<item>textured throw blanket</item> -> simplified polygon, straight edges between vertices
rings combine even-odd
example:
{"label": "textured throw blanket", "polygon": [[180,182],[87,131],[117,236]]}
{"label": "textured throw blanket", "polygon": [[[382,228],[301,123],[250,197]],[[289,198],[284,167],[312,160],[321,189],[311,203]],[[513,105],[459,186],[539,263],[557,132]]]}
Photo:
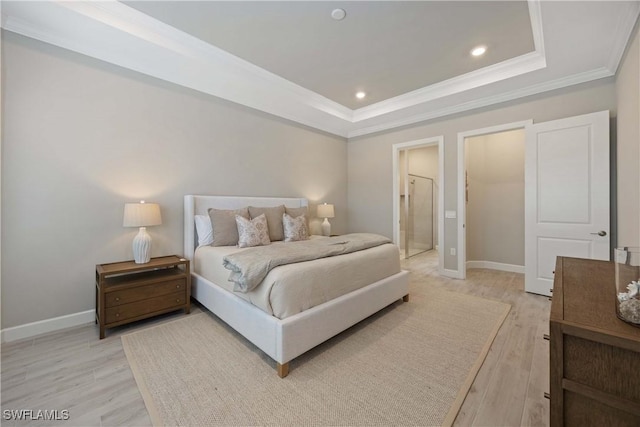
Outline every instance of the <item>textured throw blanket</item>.
{"label": "textured throw blanket", "polygon": [[379,235],[366,233],[354,233],[341,236],[337,236],[324,239],[317,239],[286,243],[282,245],[275,245],[256,247],[228,255],[223,258],[223,266],[232,271],[228,280],[234,282],[234,290],[245,293],[250,291],[260,284],[270,270],[281,265],[307,261],[355,252],[391,242],[388,238]]}

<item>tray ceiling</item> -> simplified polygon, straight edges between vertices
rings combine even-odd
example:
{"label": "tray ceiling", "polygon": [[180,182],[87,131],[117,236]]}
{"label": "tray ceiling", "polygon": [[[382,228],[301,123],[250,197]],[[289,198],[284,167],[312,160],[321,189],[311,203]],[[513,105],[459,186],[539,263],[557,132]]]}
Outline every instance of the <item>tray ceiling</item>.
{"label": "tray ceiling", "polygon": [[[188,33],[303,87],[318,93],[351,109],[359,108],[531,52],[535,50],[527,1],[489,2],[485,1],[461,2],[418,1],[414,2],[273,2],[269,1],[179,2],[132,1],[124,3],[163,22]],[[470,51],[479,44],[489,47],[486,54],[478,58],[470,56]],[[331,11],[341,7],[347,14],[340,22],[331,18]],[[355,94],[360,89],[368,95],[362,100],[356,99]]]}
{"label": "tray ceiling", "polygon": [[[322,1],[272,2],[268,1],[192,2],[151,1],[125,2],[109,1],[93,2],[40,1],[36,2],[2,1],[2,28],[33,38],[341,136],[354,137],[614,75],[640,10],[640,2],[583,1],[561,2],[546,1],[398,2],[330,2]],[[488,46],[487,53],[478,59],[469,55],[471,49],[480,44]],[[339,22],[330,18],[332,9],[343,8],[347,16]],[[359,101],[354,96],[359,89],[368,95]]]}

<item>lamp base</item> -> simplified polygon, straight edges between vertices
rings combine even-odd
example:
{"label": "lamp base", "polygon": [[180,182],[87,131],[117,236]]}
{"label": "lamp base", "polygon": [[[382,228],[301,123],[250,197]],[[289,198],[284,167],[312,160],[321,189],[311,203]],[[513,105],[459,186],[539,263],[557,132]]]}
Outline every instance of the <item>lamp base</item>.
{"label": "lamp base", "polygon": [[331,225],[328,220],[329,219],[325,218],[321,226],[322,228],[322,235],[325,236],[330,236],[331,234]]}
{"label": "lamp base", "polygon": [[140,227],[139,232],[136,236],[133,241],[133,250],[134,260],[136,264],[142,264],[150,262],[151,246],[151,237],[146,231],[146,227]]}

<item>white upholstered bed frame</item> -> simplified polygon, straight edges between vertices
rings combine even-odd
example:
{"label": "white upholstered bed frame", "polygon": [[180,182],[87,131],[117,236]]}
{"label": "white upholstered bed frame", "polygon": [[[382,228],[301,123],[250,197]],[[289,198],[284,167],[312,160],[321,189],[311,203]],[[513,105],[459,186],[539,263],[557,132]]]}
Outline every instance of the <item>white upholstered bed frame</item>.
{"label": "white upholstered bed frame", "polygon": [[288,374],[288,362],[307,351],[401,298],[408,302],[408,273],[403,271],[337,298],[282,320],[268,314],[248,302],[204,278],[194,272],[194,254],[197,243],[195,229],[194,214],[207,215],[209,208],[226,209],[236,209],[248,206],[266,207],[282,205],[293,208],[307,206],[307,199],[297,198],[237,197],[217,196],[185,195],[184,200],[184,256],[191,261],[192,275],[192,296],[220,318],[277,362],[278,373],[282,378]]}

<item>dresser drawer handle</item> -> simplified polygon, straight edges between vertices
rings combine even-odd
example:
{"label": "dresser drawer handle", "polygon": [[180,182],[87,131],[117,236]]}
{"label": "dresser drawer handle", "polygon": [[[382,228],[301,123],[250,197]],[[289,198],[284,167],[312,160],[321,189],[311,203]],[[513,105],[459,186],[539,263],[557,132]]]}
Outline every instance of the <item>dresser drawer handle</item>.
{"label": "dresser drawer handle", "polygon": [[120,313],[116,313],[116,315],[114,316],[119,317],[120,315]]}
{"label": "dresser drawer handle", "polygon": [[179,303],[180,301],[180,299],[176,299],[176,302]]}
{"label": "dresser drawer handle", "polygon": [[550,335],[548,334],[543,334],[543,339],[549,341],[550,339]]}
{"label": "dresser drawer handle", "polygon": [[550,399],[550,394],[546,392],[544,392],[544,398],[549,399]]}
{"label": "dresser drawer handle", "polygon": [[121,298],[117,297],[115,299],[116,302],[120,301],[120,299]]}
{"label": "dresser drawer handle", "polygon": [[176,285],[176,288],[179,289],[180,289],[181,285]]}

